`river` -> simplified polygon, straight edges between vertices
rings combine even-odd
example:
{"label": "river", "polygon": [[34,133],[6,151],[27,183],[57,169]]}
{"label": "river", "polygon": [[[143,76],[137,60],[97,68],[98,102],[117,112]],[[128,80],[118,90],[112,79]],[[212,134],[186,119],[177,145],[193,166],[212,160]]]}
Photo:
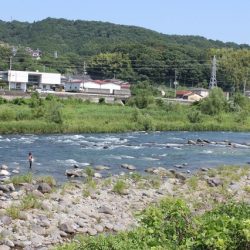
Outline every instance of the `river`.
{"label": "river", "polygon": [[215,142],[220,142],[229,141],[246,145],[250,145],[250,133],[226,132],[153,132],[151,133],[139,132],[129,133],[103,134],[72,134],[40,135],[4,135],[0,136],[0,165],[4,164],[8,166],[10,171],[18,168],[21,175],[29,171],[27,158],[30,151],[33,153],[34,161],[32,171],[35,175],[52,175],[58,182],[63,182],[67,180],[65,173],[66,169],[70,169],[73,165],[77,165],[82,168],[88,166],[105,165],[111,168],[103,174],[107,175],[119,173],[127,170],[121,169],[121,164],[126,163],[135,165],[137,170],[143,173],[146,168],[159,166],[173,169],[175,165],[185,165],[181,172],[193,171],[201,167],[215,167],[221,165],[244,165],[250,161],[250,146],[240,147],[234,147],[227,145],[218,144],[196,145],[187,145],[188,140],[204,139]]}

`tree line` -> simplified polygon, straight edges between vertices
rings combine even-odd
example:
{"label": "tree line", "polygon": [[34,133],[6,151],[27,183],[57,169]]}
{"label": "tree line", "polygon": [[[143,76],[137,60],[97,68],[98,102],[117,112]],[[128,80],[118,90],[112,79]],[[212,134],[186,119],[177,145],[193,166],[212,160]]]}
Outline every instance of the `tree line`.
{"label": "tree line", "polygon": [[[3,43],[0,47],[0,70],[5,70],[9,68],[9,58],[12,57],[12,68],[16,70],[36,70],[50,72],[59,72],[63,74],[84,74],[84,68],[93,79],[111,78],[115,77],[135,83],[146,82],[155,85],[164,85],[171,86],[176,79],[181,86],[207,87],[210,79],[211,63],[212,56],[216,55],[218,60],[217,71],[218,86],[228,91],[241,91],[249,86],[250,74],[248,70],[250,66],[250,46],[210,40],[199,36],[187,36],[165,35],[146,29],[133,26],[116,25],[109,23],[59,19],[48,18],[41,21],[31,23],[15,21],[9,22],[0,21],[0,39]],[[38,48],[42,50],[41,60],[36,60],[26,52],[25,47]],[[12,46],[18,49],[14,56]],[[58,58],[54,58],[54,51],[58,52]]]}

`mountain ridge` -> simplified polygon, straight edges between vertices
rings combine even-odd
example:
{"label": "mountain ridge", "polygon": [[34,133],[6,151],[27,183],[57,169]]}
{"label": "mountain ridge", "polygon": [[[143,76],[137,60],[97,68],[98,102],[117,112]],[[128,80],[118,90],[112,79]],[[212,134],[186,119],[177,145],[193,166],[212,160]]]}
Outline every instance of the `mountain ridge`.
{"label": "mountain ridge", "polygon": [[88,54],[86,47],[91,43],[96,46],[101,47],[101,51],[109,50],[116,45],[119,45],[128,43],[141,44],[154,47],[161,46],[165,47],[169,45],[174,45],[193,46],[204,49],[213,48],[250,48],[250,46],[246,44],[239,44],[232,42],[224,42],[217,40],[208,39],[202,36],[186,35],[169,35],[145,28],[131,25],[114,24],[109,22],[93,21],[59,19],[50,17],[39,21],[34,21],[33,23],[17,21],[7,22],[0,20],[0,40],[13,45],[21,45],[35,48],[39,48],[44,51],[51,52],[56,50],[62,53],[67,52],[73,52],[82,55]]}

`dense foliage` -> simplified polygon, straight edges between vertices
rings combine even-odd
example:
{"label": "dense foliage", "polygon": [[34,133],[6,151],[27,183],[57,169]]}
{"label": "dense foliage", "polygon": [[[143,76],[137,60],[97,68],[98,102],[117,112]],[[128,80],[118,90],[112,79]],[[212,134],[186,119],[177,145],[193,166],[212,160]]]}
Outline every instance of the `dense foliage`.
{"label": "dense foliage", "polygon": [[0,97],[0,133],[45,133],[112,132],[143,131],[185,130],[208,131],[228,130],[239,131],[250,131],[250,99],[238,93],[237,92],[228,102],[219,88],[215,88],[211,91],[210,96],[192,105],[185,105],[169,102],[157,96],[158,92],[156,88],[146,84],[139,84],[132,90],[135,95],[127,101],[126,105],[122,106],[118,104],[106,104],[104,98],[99,98],[99,103],[95,104],[79,99],[69,98],[65,100],[50,94],[45,98],[33,93],[30,99],[18,98],[8,101]]}
{"label": "dense foliage", "polygon": [[[18,50],[13,53],[12,68],[19,70],[37,70],[51,72],[60,72],[64,74],[82,74],[84,70],[84,61],[88,67],[85,68],[92,78],[110,78],[115,77],[135,83],[146,81],[155,84],[173,85],[175,78],[181,85],[190,86],[207,86],[210,78],[211,60],[214,54],[218,56],[218,70],[217,75],[218,85],[224,89],[231,91],[243,89],[244,81],[248,86],[250,76],[247,72],[250,66],[250,53],[249,46],[210,40],[197,36],[188,36],[166,35],[142,28],[131,26],[117,25],[109,23],[76,20],[72,21],[61,19],[48,18],[41,21],[31,23],[14,21],[10,22],[0,21],[0,41],[13,45]],[[7,70],[9,62],[9,58],[12,54],[11,47],[0,46],[0,70]],[[27,45],[33,49],[40,48],[42,55],[40,60],[32,59],[24,49]],[[54,51],[57,51],[58,58],[54,58]]]}
{"label": "dense foliage", "polygon": [[100,235],[96,237],[79,237],[78,242],[57,248],[61,250],[75,249],[102,250],[144,249],[156,249],[161,250],[166,249],[170,250],[183,249],[196,250],[203,249],[234,250],[249,249],[250,245],[250,205],[243,203],[235,203],[231,202],[223,204],[211,211],[206,212],[201,215],[196,215],[192,214],[187,205],[181,200],[167,198],[161,201],[159,205],[151,206],[142,213],[140,220],[140,227],[132,231],[125,232],[114,235]]}

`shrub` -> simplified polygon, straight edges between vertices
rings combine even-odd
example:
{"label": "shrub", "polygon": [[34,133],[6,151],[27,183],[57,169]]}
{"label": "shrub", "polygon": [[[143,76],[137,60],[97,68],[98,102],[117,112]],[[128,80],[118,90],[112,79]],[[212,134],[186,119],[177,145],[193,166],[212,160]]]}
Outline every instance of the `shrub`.
{"label": "shrub", "polygon": [[26,103],[24,98],[16,98],[12,100],[11,103],[17,105],[27,104]]}
{"label": "shrub", "polygon": [[223,111],[227,111],[228,108],[226,99],[225,98],[223,91],[219,88],[215,88],[210,91],[209,96],[202,100],[200,104],[200,108],[202,113],[210,115],[215,115],[220,113]]}
{"label": "shrub", "polygon": [[105,102],[105,98],[101,97],[100,99],[99,97],[99,104],[104,104]]}
{"label": "shrub", "polygon": [[1,108],[0,111],[0,120],[3,121],[8,121],[15,120],[16,115],[13,109],[12,109],[8,107],[3,107],[5,108]]}
{"label": "shrub", "polygon": [[20,215],[20,209],[19,207],[12,204],[10,207],[6,208],[6,214],[12,218],[13,219],[19,219]]}
{"label": "shrub", "polygon": [[0,98],[0,105],[3,104],[7,103],[7,100],[5,98],[1,97]]}
{"label": "shrub", "polygon": [[32,194],[27,194],[27,195],[23,197],[21,201],[20,208],[22,210],[26,210],[36,208],[41,208],[41,203],[38,199],[37,196],[36,196]]}
{"label": "shrub", "polygon": [[94,169],[91,167],[86,167],[85,170],[86,175],[87,173],[88,178],[93,178],[94,176]]}
{"label": "shrub", "polygon": [[49,122],[53,122],[58,124],[62,124],[63,122],[62,114],[61,109],[62,109],[62,105],[55,101],[51,101],[46,111],[47,115],[47,119]]}
{"label": "shrub", "polygon": [[18,175],[14,176],[10,179],[10,183],[11,182],[15,185],[20,185],[22,183],[31,183],[33,179],[33,175],[30,173],[28,173],[24,175]]}
{"label": "shrub", "polygon": [[56,186],[56,180],[51,176],[41,176],[37,178],[38,183],[39,182],[43,182],[46,183],[51,186],[51,187]]}
{"label": "shrub", "polygon": [[126,183],[122,180],[117,180],[113,187],[113,192],[114,192],[118,194],[124,194],[124,192],[127,187]]}
{"label": "shrub", "polygon": [[198,123],[202,121],[202,115],[200,111],[194,110],[195,111],[191,111],[190,114],[189,112],[187,116],[189,121],[192,123]]}

